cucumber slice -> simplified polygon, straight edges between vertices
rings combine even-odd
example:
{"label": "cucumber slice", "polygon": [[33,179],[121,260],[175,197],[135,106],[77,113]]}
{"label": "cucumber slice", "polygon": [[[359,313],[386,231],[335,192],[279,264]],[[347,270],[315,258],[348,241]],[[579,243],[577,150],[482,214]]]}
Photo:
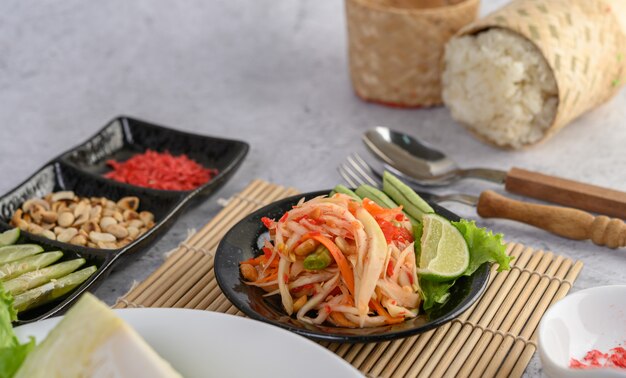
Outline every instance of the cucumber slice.
{"label": "cucumber slice", "polygon": [[6,281],[3,285],[6,291],[14,296],[36,287],[40,286],[54,279],[57,279],[65,276],[73,272],[85,263],[85,259],[81,258],[63,262],[23,274],[13,279]]}
{"label": "cucumber slice", "polygon": [[12,245],[0,247],[0,265],[3,264],[14,261],[43,252],[44,250],[41,246],[34,244],[21,244],[17,245]]}
{"label": "cucumber slice", "polygon": [[70,274],[57,280],[53,280],[43,285],[27,291],[14,297],[14,308],[18,313],[43,305],[61,297],[73,290],[89,278],[97,269],[94,265]]}
{"label": "cucumber slice", "polygon": [[47,266],[52,264],[63,256],[63,252],[57,251],[53,252],[49,252],[27,257],[16,261],[10,262],[0,266],[0,281],[5,281],[17,277],[21,275]]}
{"label": "cucumber slice", "polygon": [[8,230],[0,234],[0,247],[12,245],[16,243],[20,235],[20,229],[18,228],[14,228],[9,230]]}

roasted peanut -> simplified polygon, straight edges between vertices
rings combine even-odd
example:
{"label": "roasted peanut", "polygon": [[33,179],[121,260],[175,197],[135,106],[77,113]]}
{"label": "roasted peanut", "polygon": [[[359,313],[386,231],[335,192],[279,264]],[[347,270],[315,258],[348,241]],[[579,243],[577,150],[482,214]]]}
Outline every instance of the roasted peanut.
{"label": "roasted peanut", "polygon": [[125,228],[117,224],[112,224],[110,225],[104,229],[104,231],[113,235],[118,239],[122,239],[127,237],[129,235],[129,231]]}
{"label": "roasted peanut", "polygon": [[315,251],[316,248],[319,243],[316,241],[312,239],[307,239],[296,247],[293,252],[298,256],[306,256]]}
{"label": "roasted peanut", "polygon": [[124,218],[121,212],[116,210],[112,215],[113,218],[119,222],[125,221],[124,220]]}
{"label": "roasted peanut", "polygon": [[138,219],[134,219],[129,221],[128,224],[129,227],[134,227],[138,229],[143,227],[144,225],[142,221]]}
{"label": "roasted peanut", "polygon": [[32,206],[34,205],[38,205],[44,208],[44,210],[50,210],[50,206],[48,202],[42,199],[36,198],[34,199],[30,199],[24,202],[22,206],[23,211],[28,212],[30,211]]}
{"label": "roasted peanut", "polygon": [[307,301],[307,297],[308,296],[304,295],[300,297],[295,301],[293,303],[293,311],[296,312],[300,310],[306,303]]}
{"label": "roasted peanut", "polygon": [[92,220],[99,221],[102,215],[102,206],[98,205],[96,205],[92,207],[89,214],[89,219]]}
{"label": "roasted peanut", "polygon": [[78,234],[78,230],[74,228],[68,228],[58,234],[56,238],[58,241],[63,242],[69,242]]}
{"label": "roasted peanut", "polygon": [[27,231],[35,235],[40,235],[44,230],[42,227],[36,224],[32,223],[31,222],[28,226],[28,227]]}
{"label": "roasted peanut", "polygon": [[40,235],[52,240],[56,240],[56,235],[50,230],[43,230]]}
{"label": "roasted peanut", "polygon": [[335,243],[344,254],[348,255],[352,254],[356,252],[356,247],[349,244],[344,238],[340,237],[336,237],[335,239]]}
{"label": "roasted peanut", "polygon": [[245,264],[245,263],[240,265],[240,269],[243,276],[245,280],[250,281],[256,281],[258,278],[258,273],[255,267],[250,264]]}
{"label": "roasted peanut", "polygon": [[85,206],[81,206],[82,202],[74,209],[74,213],[75,219],[73,223],[74,226],[80,226],[87,222],[89,219],[89,215],[90,209]]}
{"label": "roasted peanut", "polygon": [[128,232],[128,236],[133,239],[135,239],[139,234],[139,230],[138,228],[133,226],[130,226],[127,228]]}
{"label": "roasted peanut", "polygon": [[60,191],[58,192],[52,193],[50,200],[52,202],[56,202],[62,200],[72,200],[76,197],[73,191]]}
{"label": "roasted peanut", "polygon": [[115,243],[111,242],[102,242],[102,241],[96,243],[98,248],[107,249],[117,249],[118,247]]}
{"label": "roasted peanut", "polygon": [[45,230],[52,230],[54,228],[54,224],[48,223],[41,223],[41,227]]}
{"label": "roasted peanut", "polygon": [[101,242],[115,242],[117,238],[113,235],[109,233],[105,233],[93,231],[92,230],[89,234],[89,239],[94,242],[96,243]]}
{"label": "roasted peanut", "polygon": [[30,207],[30,209],[29,214],[32,218],[34,222],[39,223],[43,222],[42,221],[42,213],[46,211],[45,210],[42,206],[35,204]]}
{"label": "roasted peanut", "polygon": [[66,211],[67,212],[62,212],[58,217],[57,223],[58,221],[59,226],[63,227],[67,227],[71,226],[74,222],[75,218],[72,212]]}
{"label": "roasted peanut", "polygon": [[94,220],[92,220],[86,223],[81,226],[81,230],[83,230],[88,233],[92,232],[93,231],[97,232],[101,232],[102,230],[98,223]]}
{"label": "roasted peanut", "polygon": [[139,204],[139,198],[132,196],[125,197],[116,202],[104,197],[78,197],[72,190],[46,194],[43,198],[28,199],[12,216],[10,223],[24,230],[64,242],[96,248],[119,248],[132,242],[154,226],[154,215],[147,211],[138,212]]}
{"label": "roasted peanut", "polygon": [[136,211],[138,209],[139,205],[139,198],[132,196],[128,196],[130,197],[124,197],[117,202],[117,206],[123,209]]}
{"label": "roasted peanut", "polygon": [[151,212],[145,211],[143,211],[139,213],[139,218],[143,223],[143,224],[147,225],[154,221],[154,216]]}
{"label": "roasted peanut", "polygon": [[104,216],[106,217],[102,217],[100,221],[100,226],[102,229],[106,229],[108,226],[113,225],[118,223],[116,219],[112,217],[108,216]]}
{"label": "roasted peanut", "polygon": [[139,219],[139,215],[136,211],[132,210],[124,210],[123,215],[123,220],[129,221],[132,220]]}
{"label": "roasted peanut", "polygon": [[79,245],[84,246],[87,244],[87,238],[84,236],[80,234],[79,234],[75,236],[68,242],[75,245]]}
{"label": "roasted peanut", "polygon": [[49,223],[53,223],[57,222],[58,216],[56,212],[50,211],[43,211],[41,214],[41,218],[43,222]]}

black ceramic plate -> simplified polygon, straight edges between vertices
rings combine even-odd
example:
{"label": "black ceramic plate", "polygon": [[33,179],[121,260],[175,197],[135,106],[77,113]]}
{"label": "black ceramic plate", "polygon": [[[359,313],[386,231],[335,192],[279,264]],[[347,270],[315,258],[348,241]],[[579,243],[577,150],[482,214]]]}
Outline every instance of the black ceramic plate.
{"label": "black ceramic plate", "polygon": [[[218,169],[218,174],[211,181],[192,191],[168,191],[146,188],[144,190],[165,193],[169,192],[181,195],[187,195],[192,192],[198,192],[203,196],[207,196],[217,190],[229,179],[239,166],[248,152],[249,147],[247,143],[240,141],[199,135],[175,130],[132,118],[122,116],[115,119],[84,143],[72,149],[61,155],[60,160],[78,169],[95,178],[102,179],[102,175],[110,170],[105,163],[110,159],[123,161],[138,153],[143,153],[147,148],[161,152],[168,151],[174,155],[185,154],[205,167]],[[136,188],[138,187],[106,179],[104,180],[128,187]]]}
{"label": "black ceramic plate", "polygon": [[[19,314],[19,323],[26,323],[52,316],[64,310],[87,289],[92,290],[110,273],[111,269],[126,258],[146,249],[160,238],[172,225],[186,207],[195,199],[205,199],[224,184],[231,177],[242,162],[249,148],[245,142],[189,134],[125,117],[118,117],[85,142],[54,159],[18,186],[0,198],[0,231],[8,229],[11,216],[27,199],[43,196],[54,191],[72,190],[79,196],[102,196],[115,200],[125,196],[137,196],[140,200],[140,210],[151,211],[155,217],[155,226],[133,242],[117,250],[106,250],[77,246],[22,232],[22,241],[41,244],[47,250],[64,250],[64,259],[83,257],[92,265],[96,265],[99,269],[86,282],[63,299],[37,309]],[[149,149],[160,151],[167,150],[176,155],[184,153],[206,167],[217,168],[220,172],[210,182],[192,191],[168,191],[139,187],[103,178],[102,174],[106,171],[105,160],[112,159],[124,160],[134,154]]]}
{"label": "black ceramic plate", "polygon": [[[279,295],[271,297],[263,297],[264,291],[259,288],[247,285],[242,281],[239,271],[239,262],[263,253],[258,248],[259,238],[264,237],[266,230],[260,219],[265,216],[276,219],[289,210],[304,196],[307,200],[317,196],[327,194],[330,190],[298,195],[275,202],[249,215],[232,228],[225,236],[218,247],[214,263],[215,275],[220,288],[232,303],[249,317],[277,326],[316,340],[349,343],[374,342],[396,339],[428,331],[456,318],[469,308],[484,293],[489,277],[489,266],[486,264],[480,267],[472,276],[460,278],[453,287],[449,301],[429,317],[422,315],[397,325],[369,328],[354,329],[329,326],[317,326],[301,322],[287,315],[283,310]],[[451,220],[459,220],[458,216],[441,207],[430,203],[437,213]]]}

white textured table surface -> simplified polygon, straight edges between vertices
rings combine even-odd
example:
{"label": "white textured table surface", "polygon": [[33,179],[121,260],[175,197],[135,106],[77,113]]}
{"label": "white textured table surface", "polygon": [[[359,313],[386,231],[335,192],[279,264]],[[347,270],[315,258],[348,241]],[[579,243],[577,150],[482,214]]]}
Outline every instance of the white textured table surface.
{"label": "white textured table surface", "polygon": [[[626,95],[624,91],[609,103],[577,120],[552,140],[524,152],[503,152],[479,143],[452,120],[444,107],[427,110],[398,110],[365,103],[354,97],[348,78],[344,13],[342,1],[257,0],[253,1],[227,0],[173,2],[161,0],[83,2],[74,0],[60,2],[11,0],[0,4],[0,173],[0,193],[11,189],[56,154],[85,139],[116,115],[126,114],[189,131],[244,139],[253,146],[239,173],[217,195],[199,207],[189,210],[153,248],[127,265],[118,268],[95,293],[110,304],[129,289],[133,281],[143,281],[163,260],[163,254],[184,239],[188,229],[202,227],[219,209],[215,198],[231,196],[256,177],[306,191],[330,187],[341,180],[334,169],[350,151],[361,149],[360,134],[371,126],[382,125],[414,133],[447,151],[465,166],[482,166],[506,169],[517,166],[626,190],[626,156],[622,147],[626,138]],[[503,233],[509,239],[585,261],[585,266],[573,289],[626,282],[626,253],[554,237],[538,230],[512,222],[478,220],[481,224]],[[470,180],[447,190],[477,193],[486,188],[502,188]],[[451,204],[450,209],[467,218],[478,218],[473,208]],[[529,376],[539,375],[540,365],[536,357],[527,370]],[[483,13],[507,1],[488,0]]]}

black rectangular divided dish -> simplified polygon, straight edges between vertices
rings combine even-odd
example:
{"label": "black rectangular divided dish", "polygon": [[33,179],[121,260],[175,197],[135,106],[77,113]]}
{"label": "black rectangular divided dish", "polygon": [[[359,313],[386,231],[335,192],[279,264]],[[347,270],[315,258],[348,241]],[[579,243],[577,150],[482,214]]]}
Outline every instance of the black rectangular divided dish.
{"label": "black rectangular divided dish", "polygon": [[[62,312],[85,290],[93,290],[110,272],[112,267],[141,251],[145,250],[160,238],[193,200],[204,200],[223,185],[234,173],[243,161],[249,149],[248,144],[240,141],[209,137],[182,132],[126,117],[117,117],[89,140],[55,158],[18,186],[0,198],[0,232],[10,228],[9,223],[12,215],[25,200],[44,196],[49,193],[64,190],[71,190],[81,197],[105,197],[114,200],[127,196],[137,196],[140,200],[139,211],[147,210],[154,214],[155,226],[128,245],[116,250],[89,248],[52,240],[23,231],[20,242],[41,244],[46,251],[61,250],[65,252],[63,260],[82,257],[88,261],[84,266],[95,265],[99,268],[86,282],[67,296],[46,306],[20,314],[18,323],[22,324],[46,318]],[[170,191],[139,187],[101,177],[107,170],[106,161],[110,159],[125,160],[137,153],[143,153],[147,148],[161,152],[168,151],[175,155],[185,154],[205,167],[218,169],[219,173],[209,182],[192,191]]]}

